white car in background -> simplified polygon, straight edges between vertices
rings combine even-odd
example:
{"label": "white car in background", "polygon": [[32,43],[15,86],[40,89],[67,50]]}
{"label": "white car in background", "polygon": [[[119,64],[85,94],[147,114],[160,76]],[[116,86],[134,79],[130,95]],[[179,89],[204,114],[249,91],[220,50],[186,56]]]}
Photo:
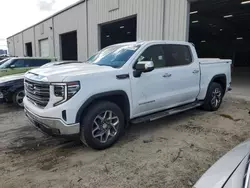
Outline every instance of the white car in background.
{"label": "white car in background", "polygon": [[194,188],[249,188],[250,186],[250,140],[248,140],[243,143],[242,143],[229,152],[220,159],[201,177],[195,185]]}

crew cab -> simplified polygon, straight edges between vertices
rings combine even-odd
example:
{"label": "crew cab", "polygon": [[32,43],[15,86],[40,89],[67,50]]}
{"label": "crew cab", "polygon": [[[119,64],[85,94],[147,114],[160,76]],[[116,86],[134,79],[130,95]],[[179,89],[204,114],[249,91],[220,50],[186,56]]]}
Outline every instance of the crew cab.
{"label": "crew cab", "polygon": [[226,91],[230,90],[231,76],[231,60],[211,59],[199,59],[194,46],[190,43],[185,42],[165,41],[145,41],[141,42],[123,43],[110,46],[102,50],[93,56],[86,62],[77,62],[66,64],[58,62],[57,64],[47,67],[31,70],[25,74],[25,88],[26,96],[24,100],[25,113],[35,126],[44,131],[52,135],[64,136],[77,135],[82,142],[95,149],[104,149],[113,145],[120,137],[129,123],[140,123],[154,120],[194,108],[199,107],[209,111],[214,111],[219,108]]}

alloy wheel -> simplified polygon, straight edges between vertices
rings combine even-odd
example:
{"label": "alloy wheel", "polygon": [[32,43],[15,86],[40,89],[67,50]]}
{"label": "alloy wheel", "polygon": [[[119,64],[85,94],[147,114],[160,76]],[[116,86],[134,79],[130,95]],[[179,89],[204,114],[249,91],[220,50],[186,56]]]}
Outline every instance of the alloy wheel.
{"label": "alloy wheel", "polygon": [[222,98],[222,93],[219,88],[217,88],[212,92],[212,96],[211,103],[215,108],[219,106],[221,102]]}
{"label": "alloy wheel", "polygon": [[118,131],[119,121],[120,123],[118,116],[113,112],[109,110],[106,111],[97,115],[93,122],[92,133],[93,138],[97,139],[100,143],[106,143],[114,137],[115,137]]}
{"label": "alloy wheel", "polygon": [[16,95],[16,99],[15,100],[18,106],[23,107],[24,106],[23,101],[24,96],[25,98],[25,94],[23,90],[21,91],[19,91]]}

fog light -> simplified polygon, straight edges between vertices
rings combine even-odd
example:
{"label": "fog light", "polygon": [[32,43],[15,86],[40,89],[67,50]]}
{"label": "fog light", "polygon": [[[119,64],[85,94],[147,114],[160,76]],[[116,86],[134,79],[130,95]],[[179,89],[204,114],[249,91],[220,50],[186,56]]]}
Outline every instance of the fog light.
{"label": "fog light", "polygon": [[3,99],[3,94],[4,93],[0,92],[0,99]]}

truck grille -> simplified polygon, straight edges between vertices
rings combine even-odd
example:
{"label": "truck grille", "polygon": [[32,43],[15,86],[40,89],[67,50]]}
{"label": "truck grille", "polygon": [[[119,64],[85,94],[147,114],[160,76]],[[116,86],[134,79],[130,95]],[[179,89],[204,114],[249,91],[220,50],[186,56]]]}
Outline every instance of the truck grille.
{"label": "truck grille", "polygon": [[50,86],[48,83],[40,82],[36,82],[29,80],[25,80],[25,94],[28,99],[34,104],[42,108],[46,107],[49,101],[50,97]]}

